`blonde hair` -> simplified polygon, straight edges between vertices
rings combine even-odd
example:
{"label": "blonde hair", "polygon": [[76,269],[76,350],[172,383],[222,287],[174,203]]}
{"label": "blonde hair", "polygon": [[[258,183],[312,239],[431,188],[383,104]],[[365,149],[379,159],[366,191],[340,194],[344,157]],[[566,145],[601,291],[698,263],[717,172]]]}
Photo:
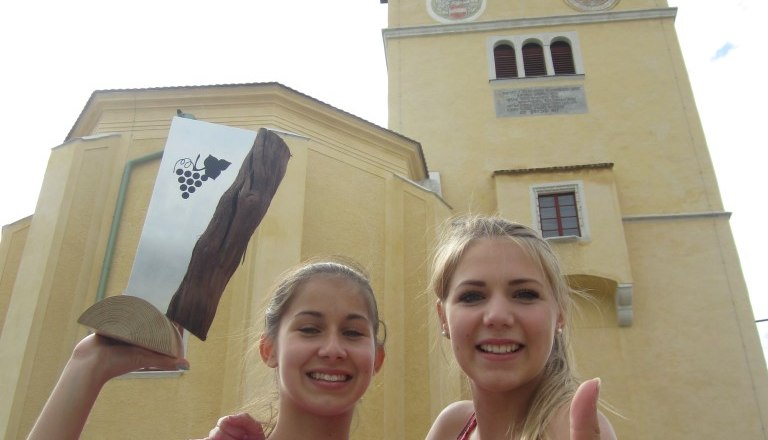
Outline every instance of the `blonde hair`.
{"label": "blonde hair", "polygon": [[557,410],[571,400],[579,383],[572,370],[573,360],[569,342],[569,323],[574,303],[573,296],[578,293],[570,287],[563,273],[558,259],[547,241],[536,231],[524,225],[512,222],[497,216],[482,216],[474,215],[451,219],[444,230],[434,254],[432,262],[432,272],[429,287],[441,301],[445,301],[448,295],[451,279],[467,248],[476,240],[486,238],[497,238],[508,239],[516,244],[528,254],[532,261],[538,264],[551,288],[556,303],[563,317],[563,331],[556,333],[552,350],[544,368],[542,381],[535,393],[521,427],[510,428],[511,433],[518,434],[521,440],[539,440],[545,438],[545,430]]}

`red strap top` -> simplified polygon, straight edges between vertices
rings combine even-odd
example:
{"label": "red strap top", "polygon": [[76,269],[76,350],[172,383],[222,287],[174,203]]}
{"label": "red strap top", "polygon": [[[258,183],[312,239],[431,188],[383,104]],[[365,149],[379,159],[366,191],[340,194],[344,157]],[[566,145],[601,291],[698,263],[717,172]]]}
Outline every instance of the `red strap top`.
{"label": "red strap top", "polygon": [[470,418],[465,426],[457,438],[457,440],[469,440],[470,436],[477,426],[477,422],[475,413],[473,412]]}

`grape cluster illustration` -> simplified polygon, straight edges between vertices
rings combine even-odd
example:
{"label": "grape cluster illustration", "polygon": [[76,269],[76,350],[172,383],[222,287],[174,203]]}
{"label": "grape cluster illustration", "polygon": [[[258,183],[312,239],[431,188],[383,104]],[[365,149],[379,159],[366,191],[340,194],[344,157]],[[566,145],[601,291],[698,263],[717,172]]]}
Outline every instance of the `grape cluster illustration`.
{"label": "grape cluster illustration", "polygon": [[197,166],[201,156],[198,154],[196,159],[185,158],[177,160],[174,166],[174,173],[176,174],[182,199],[187,199],[202,187],[205,182],[209,179],[215,180],[222,172],[228,168],[231,163],[224,159],[220,159],[209,154],[204,160],[202,167]]}

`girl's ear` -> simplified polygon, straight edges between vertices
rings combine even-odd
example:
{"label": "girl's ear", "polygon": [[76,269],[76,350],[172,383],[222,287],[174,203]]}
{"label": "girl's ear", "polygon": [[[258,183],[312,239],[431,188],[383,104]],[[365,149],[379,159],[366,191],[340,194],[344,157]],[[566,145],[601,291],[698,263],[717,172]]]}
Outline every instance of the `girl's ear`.
{"label": "girl's ear", "polygon": [[385,357],[385,350],[383,346],[377,345],[376,347],[376,351],[374,363],[374,374],[378,373],[380,370],[383,364]]}
{"label": "girl's ear", "polygon": [[271,338],[265,335],[261,335],[259,342],[259,349],[261,357],[264,363],[271,368],[276,368],[278,364],[277,359],[277,355],[276,351],[275,346]]}
{"label": "girl's ear", "polygon": [[442,301],[439,298],[436,302],[436,311],[438,315],[440,323],[441,329],[445,331],[447,328],[447,322],[445,316],[445,314]]}

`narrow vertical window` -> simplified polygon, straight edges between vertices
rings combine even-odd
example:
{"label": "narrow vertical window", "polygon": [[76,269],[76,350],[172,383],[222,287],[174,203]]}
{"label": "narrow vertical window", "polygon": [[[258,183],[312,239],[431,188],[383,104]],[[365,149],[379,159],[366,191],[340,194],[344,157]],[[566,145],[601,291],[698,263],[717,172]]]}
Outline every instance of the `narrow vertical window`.
{"label": "narrow vertical window", "polygon": [[507,44],[502,44],[494,47],[494,58],[496,77],[497,79],[502,78],[514,78],[518,77],[515,51],[513,47]]}
{"label": "narrow vertical window", "polygon": [[522,47],[523,57],[523,61],[526,77],[537,76],[543,76],[547,75],[543,49],[541,45],[536,43],[527,43]]}
{"label": "narrow vertical window", "polygon": [[576,73],[573,57],[572,49],[569,43],[564,41],[559,41],[552,43],[550,47],[555,75],[574,74]]}
{"label": "narrow vertical window", "polygon": [[542,234],[545,238],[549,237],[570,236],[581,236],[576,198],[575,192],[566,192],[568,193],[542,194],[538,195],[539,215]]}

